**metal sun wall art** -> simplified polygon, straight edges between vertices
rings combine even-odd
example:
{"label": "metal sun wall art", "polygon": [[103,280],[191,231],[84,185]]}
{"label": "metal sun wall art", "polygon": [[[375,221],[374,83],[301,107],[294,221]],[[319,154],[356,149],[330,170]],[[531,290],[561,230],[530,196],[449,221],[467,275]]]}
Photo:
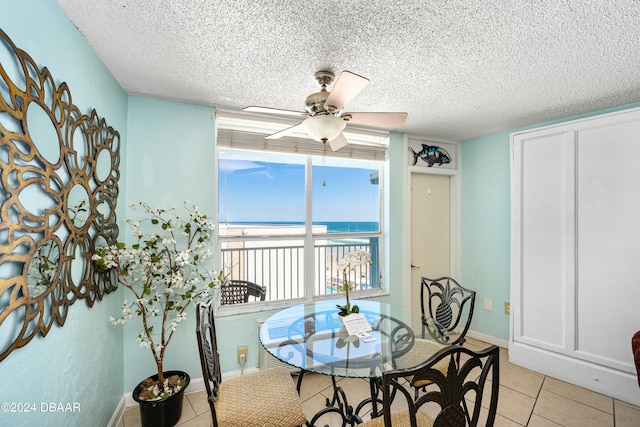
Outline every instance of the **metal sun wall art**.
{"label": "metal sun wall art", "polygon": [[47,67],[40,68],[27,53],[17,48],[4,32],[0,29],[0,362],[14,350],[24,346],[38,334],[44,337],[54,323],[63,326],[70,307],[77,299],[84,299],[89,307],[118,287],[113,275],[100,272],[91,260],[95,247],[116,243],[118,232],[116,217],[120,156],[120,135],[93,111],[84,116],[73,103],[66,83],[56,84]]}

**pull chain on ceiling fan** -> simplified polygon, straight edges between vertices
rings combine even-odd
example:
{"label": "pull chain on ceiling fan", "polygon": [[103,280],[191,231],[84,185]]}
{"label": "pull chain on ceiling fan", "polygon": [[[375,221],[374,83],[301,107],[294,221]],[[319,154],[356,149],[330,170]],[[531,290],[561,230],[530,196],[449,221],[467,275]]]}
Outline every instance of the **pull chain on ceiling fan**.
{"label": "pull chain on ceiling fan", "polygon": [[321,86],[321,90],[308,96],[305,101],[305,112],[265,107],[252,106],[244,108],[244,111],[296,116],[307,118],[300,123],[270,135],[265,139],[277,139],[295,132],[303,131],[312,139],[323,143],[326,147],[327,141],[332,150],[336,151],[348,144],[343,132],[348,123],[359,125],[392,129],[402,127],[407,117],[407,113],[401,112],[342,112],[347,103],[360,93],[369,83],[368,79],[348,71],[342,71],[330,92],[326,89],[332,83],[335,76],[333,72],[326,70],[322,70],[315,73],[314,77]]}

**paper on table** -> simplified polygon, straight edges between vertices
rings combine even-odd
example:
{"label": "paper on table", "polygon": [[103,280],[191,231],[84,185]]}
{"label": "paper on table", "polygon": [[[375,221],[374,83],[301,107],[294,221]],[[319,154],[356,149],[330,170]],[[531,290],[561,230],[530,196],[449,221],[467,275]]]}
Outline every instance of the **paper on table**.
{"label": "paper on table", "polygon": [[358,338],[362,341],[366,343],[371,342],[377,340],[373,336],[366,332],[362,332],[357,334]]}
{"label": "paper on table", "polygon": [[343,322],[346,329],[349,335],[353,335],[358,334],[364,332],[368,332],[372,330],[371,326],[366,319],[365,316],[359,313],[353,313],[343,317]]}

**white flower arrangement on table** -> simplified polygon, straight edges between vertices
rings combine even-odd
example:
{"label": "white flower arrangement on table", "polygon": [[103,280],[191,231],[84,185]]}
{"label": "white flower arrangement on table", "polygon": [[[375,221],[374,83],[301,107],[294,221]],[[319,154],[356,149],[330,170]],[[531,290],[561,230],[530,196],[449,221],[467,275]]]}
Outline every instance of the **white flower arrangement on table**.
{"label": "white flower arrangement on table", "polygon": [[352,286],[348,280],[348,272],[362,266],[372,264],[370,252],[362,250],[358,250],[348,253],[338,262],[338,270],[343,272],[343,286],[346,296],[346,302],[345,306],[337,305],[340,310],[340,315],[346,315],[359,312],[359,307],[355,305],[351,307],[349,299],[349,292]]}
{"label": "white flower arrangement on table", "polygon": [[137,242],[130,245],[118,243],[109,247],[96,248],[92,258],[100,270],[117,276],[118,283],[131,291],[134,298],[132,302],[124,301],[120,318],[109,318],[114,325],[124,324],[133,317],[141,317],[143,329],[136,338],[141,348],[150,348],[157,367],[158,381],[148,384],[149,397],[144,400],[160,399],[178,392],[183,385],[178,381],[165,379],[163,373],[163,361],[166,349],[179,325],[186,319],[186,308],[191,304],[208,299],[212,291],[221,281],[221,276],[206,268],[204,262],[211,257],[210,242],[211,234],[216,226],[195,206],[185,201],[184,206],[189,216],[185,221],[172,209],[153,208],[143,202],[136,202],[130,208],[144,210],[145,218],[135,221],[129,219],[125,221],[130,227]]}

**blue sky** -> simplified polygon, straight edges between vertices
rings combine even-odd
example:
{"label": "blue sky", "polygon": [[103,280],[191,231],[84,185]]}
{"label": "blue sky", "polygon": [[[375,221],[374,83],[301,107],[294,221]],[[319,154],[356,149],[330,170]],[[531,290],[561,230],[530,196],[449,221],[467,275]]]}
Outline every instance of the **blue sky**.
{"label": "blue sky", "polygon": [[[220,221],[234,222],[239,221],[305,221],[305,185],[304,156],[274,155],[267,156],[266,153],[251,153],[255,158],[259,156],[260,161],[238,158],[222,159],[225,154],[221,153],[219,172],[219,191]],[[313,222],[332,221],[379,221],[379,186],[371,184],[370,175],[375,172],[374,168],[377,163],[339,160],[327,158],[325,169],[320,158],[313,167]],[[323,168],[326,181],[327,185],[323,186]]]}

